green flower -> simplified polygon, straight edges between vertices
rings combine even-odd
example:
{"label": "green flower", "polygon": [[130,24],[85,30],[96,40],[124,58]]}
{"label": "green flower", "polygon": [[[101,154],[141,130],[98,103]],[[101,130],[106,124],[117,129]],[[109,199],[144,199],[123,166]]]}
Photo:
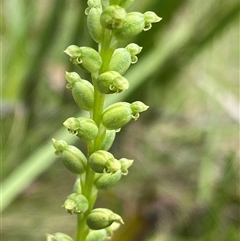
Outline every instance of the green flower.
{"label": "green flower", "polygon": [[137,63],[138,59],[136,55],[140,53],[142,49],[143,48],[139,46],[136,44],[132,43],[123,48],[119,48],[115,50],[111,58],[109,65],[109,69],[112,70],[116,71],[120,74],[122,75],[127,71],[131,64]]}
{"label": "green flower", "polygon": [[80,76],[75,72],[66,72],[66,74],[65,76],[68,82],[66,88],[72,90],[72,95],[74,99],[78,106],[84,110],[88,111],[92,109],[93,108],[94,100],[94,88],[92,84],[86,80],[80,78]]}
{"label": "green flower", "polygon": [[73,173],[77,174],[81,174],[84,172],[85,172],[87,161],[86,157],[85,156],[79,149],[74,146],[68,145],[65,141],[52,139],[52,142],[55,149],[56,149],[55,154],[58,156],[60,156],[63,163],[67,169]]}
{"label": "green flower", "polygon": [[98,173],[105,173],[103,172],[110,173],[114,173],[121,169],[121,165],[119,161],[116,159],[114,157],[111,153],[103,150],[99,150],[95,152],[89,157],[89,164],[93,171],[97,172]]}
{"label": "green flower", "polygon": [[123,91],[128,89],[129,88],[129,84],[128,80],[118,73],[119,72],[113,71],[109,71],[105,72],[100,75],[99,76],[97,80],[97,86],[99,91],[104,94],[119,93],[120,93]]}
{"label": "green flower", "polygon": [[119,28],[122,24],[122,23],[126,16],[126,12],[125,9],[119,6],[115,5],[111,5],[107,7],[103,10],[103,11],[100,18],[101,25],[105,28],[112,30],[112,29]]}
{"label": "green flower", "polygon": [[71,214],[75,213],[78,214],[83,213],[87,210],[89,206],[87,198],[83,195],[79,193],[73,193],[68,196],[63,205],[64,209]]}
{"label": "green flower", "polygon": [[79,47],[75,45],[71,45],[64,51],[68,56],[69,54],[70,59],[75,65],[79,65],[89,72],[91,73],[95,73],[96,72],[101,68],[102,64],[102,60],[100,55],[97,51],[90,47]]}
{"label": "green flower", "polygon": [[73,134],[86,141],[90,141],[96,138],[96,137],[98,133],[98,128],[96,124],[92,119],[84,117],[74,118],[76,117],[70,117],[62,124],[66,127],[67,127],[69,132]]}
{"label": "green flower", "polygon": [[117,130],[121,128],[133,119],[136,120],[139,118],[139,113],[147,110],[149,108],[145,104],[140,101],[136,101],[131,104],[126,102],[119,102],[111,105],[104,110],[102,117],[102,122],[105,127],[110,130]]}
{"label": "green flower", "polygon": [[123,221],[122,218],[118,215],[114,213],[110,210],[105,208],[96,208],[91,211],[87,218],[87,224],[91,230],[97,230],[102,229],[108,227],[114,222],[122,223],[123,225]]}

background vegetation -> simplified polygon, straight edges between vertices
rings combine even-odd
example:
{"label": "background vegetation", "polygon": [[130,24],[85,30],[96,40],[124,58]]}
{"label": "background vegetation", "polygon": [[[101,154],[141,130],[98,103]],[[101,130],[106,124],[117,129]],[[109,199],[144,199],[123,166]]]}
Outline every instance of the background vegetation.
{"label": "background vegetation", "polygon": [[[113,241],[232,241],[239,240],[240,215],[239,166],[239,2],[235,0],[211,0],[207,1],[185,0],[157,0],[137,1],[132,9],[140,11],[153,10],[164,19],[150,31],[140,35],[133,41],[144,47],[139,57],[139,62],[126,73],[132,87],[121,96],[114,95],[109,98],[109,103],[118,100],[142,100],[152,107],[138,121],[130,124],[119,133],[112,152],[117,156],[125,156],[136,160],[128,176],[123,178],[112,190],[101,193],[97,205],[111,208],[122,215],[126,224],[116,234]],[[86,0],[34,0],[3,0],[1,4],[2,76],[1,128],[2,224],[2,239],[7,241],[44,240],[44,234],[59,231],[73,235],[76,219],[61,209],[62,202],[70,192],[74,179],[55,158],[51,144],[51,138],[61,138],[81,147],[82,143],[74,143],[75,139],[62,127],[62,121],[71,116],[77,116],[79,111],[72,99],[71,94],[65,87],[64,72],[74,70],[63,50],[70,44],[97,47],[86,31],[86,17],[83,13],[86,6]],[[87,74],[76,68],[83,78],[88,78]]]}

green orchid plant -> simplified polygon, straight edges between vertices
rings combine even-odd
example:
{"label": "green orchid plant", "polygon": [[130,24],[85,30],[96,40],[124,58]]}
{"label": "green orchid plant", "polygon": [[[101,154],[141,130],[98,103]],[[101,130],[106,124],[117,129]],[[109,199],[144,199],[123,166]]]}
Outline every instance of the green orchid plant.
{"label": "green orchid plant", "polygon": [[[92,38],[98,45],[98,49],[96,50],[90,47],[81,47],[74,45],[70,45],[64,52],[69,56],[72,63],[79,66],[90,74],[91,81],[82,79],[77,72],[66,72],[66,77],[67,83],[66,88],[72,91],[72,95],[74,100],[80,109],[88,112],[88,117],[70,117],[63,124],[69,132],[86,143],[87,151],[85,154],[75,146],[69,145],[63,140],[52,139],[53,145],[55,149],[55,154],[60,157],[65,167],[71,172],[76,175],[76,181],[73,188],[73,192],[66,199],[63,204],[66,211],[77,216],[77,229],[75,241],[103,241],[107,239],[111,239],[114,231],[123,223],[123,219],[119,215],[108,209],[94,207],[97,196],[99,190],[105,190],[110,188],[119,181],[121,177],[128,174],[128,168],[133,164],[133,160],[125,158],[121,158],[117,159],[109,150],[113,144],[116,134],[124,126],[132,120],[138,120],[140,113],[148,110],[148,106],[140,101],[136,101],[132,103],[124,102],[115,103],[109,106],[105,107],[105,100],[109,95],[121,93],[129,88],[129,81],[123,76],[130,66],[138,61],[137,55],[143,48],[132,42],[125,47],[118,47],[120,41],[129,39],[139,34],[152,28],[152,23],[160,22],[161,18],[157,16],[154,12],[148,11],[144,13],[136,12],[127,12],[127,9],[133,4],[134,0],[88,0],[88,6],[84,13],[87,15],[87,25],[89,33]],[[47,241],[73,241],[73,238],[63,233],[57,233],[53,234],[47,234]]]}

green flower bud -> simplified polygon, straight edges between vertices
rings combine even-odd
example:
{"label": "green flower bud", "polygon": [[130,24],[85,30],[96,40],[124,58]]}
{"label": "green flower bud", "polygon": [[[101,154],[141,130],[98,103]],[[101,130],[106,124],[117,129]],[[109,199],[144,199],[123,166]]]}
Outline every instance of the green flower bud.
{"label": "green flower bud", "polygon": [[120,0],[118,5],[126,9],[130,7],[135,1],[136,0]]}
{"label": "green flower bud", "polygon": [[130,103],[124,102],[120,102],[113,104],[106,108],[103,113],[102,118],[102,122],[105,127],[110,130],[116,130],[122,127],[129,122],[132,118],[132,111],[130,107]]}
{"label": "green flower bud", "polygon": [[98,133],[98,128],[95,122],[91,119],[84,117],[74,118],[76,117],[70,117],[62,124],[66,127],[67,127],[69,132],[73,134],[86,141],[90,141],[96,138],[96,137]]}
{"label": "green flower bud", "polygon": [[106,72],[105,72],[100,75],[99,76],[97,80],[97,86],[99,91],[104,94],[119,93],[129,88],[129,84],[127,79],[120,75],[118,72],[114,71],[108,71]]}
{"label": "green flower bud", "polygon": [[46,240],[49,241],[73,241],[73,239],[69,236],[63,233],[58,233],[60,232],[50,235],[52,234],[46,234]]}
{"label": "green flower bud", "polygon": [[101,173],[105,172],[110,173],[114,173],[119,170],[121,169],[121,165],[119,161],[115,159],[113,155],[109,152],[103,150],[99,150],[95,152],[89,157],[89,164],[93,171],[98,172],[96,173]]}
{"label": "green flower bud", "polygon": [[88,0],[87,3],[90,8],[94,8],[99,7],[100,9],[101,5],[101,1],[99,0]]}
{"label": "green flower bud", "polygon": [[85,168],[86,166],[87,160],[85,156],[79,149],[74,146],[68,145],[65,141],[52,139],[53,145],[56,150],[55,154],[58,156],[60,156],[63,163],[67,169],[73,173],[78,174],[85,172]]}
{"label": "green flower bud", "polygon": [[145,26],[143,30],[146,31],[150,29],[151,29],[152,25],[152,23],[154,23],[158,22],[162,20],[162,18],[158,17],[155,13],[151,11],[148,11],[143,14],[145,22]]}
{"label": "green flower bud", "polygon": [[70,45],[70,47],[69,45],[65,51],[64,49],[64,53],[65,53],[70,56],[71,60],[71,61],[75,61],[74,64],[78,64],[82,62],[79,60],[78,62],[78,58],[81,56],[81,52],[79,47],[75,45]]}
{"label": "green flower bud", "polygon": [[99,230],[90,230],[86,238],[86,241],[103,241],[107,238],[108,234],[106,230],[105,229],[101,229]]}
{"label": "green flower bud", "polygon": [[143,48],[139,46],[136,44],[132,43],[123,48],[119,48],[115,50],[111,58],[109,65],[109,69],[112,70],[116,71],[120,74],[123,75],[127,70],[130,66],[132,64],[136,63],[138,59],[136,55],[140,53],[142,49]]}
{"label": "green flower bud", "polygon": [[131,160],[126,158],[122,158],[120,159],[119,160],[119,161],[121,165],[122,176],[123,175],[127,175],[128,173],[128,168],[133,164],[133,160]]}
{"label": "green flower bud", "polygon": [[116,131],[114,130],[106,130],[106,132],[102,145],[101,149],[104,150],[108,151],[111,147],[114,141],[116,135]]}
{"label": "green flower bud", "polygon": [[78,106],[84,110],[90,111],[93,107],[94,99],[94,88],[92,84],[86,80],[80,78],[80,76],[75,72],[66,72],[66,74],[65,76],[68,82],[69,82],[66,87],[72,90],[72,94],[74,99]]}
{"label": "green flower bud", "polygon": [[145,31],[149,30],[152,26],[152,22],[153,23],[159,22],[162,18],[158,17],[154,12],[148,11],[143,14],[138,12],[129,12],[119,28],[115,29],[114,30],[114,34],[116,38],[124,40],[135,36],[142,32],[143,30]]}
{"label": "green flower bud", "polygon": [[119,6],[115,5],[111,5],[107,7],[106,7],[103,11],[100,18],[100,21],[103,27],[104,27],[111,30],[116,28],[120,27],[123,21],[126,16],[126,12],[125,9]]}
{"label": "green flower bud", "polygon": [[142,102],[140,101],[136,101],[134,102],[131,104],[130,103],[130,107],[132,111],[133,115],[133,119],[135,119],[135,120],[139,118],[139,113],[140,113],[147,110],[150,107],[146,105]]}
{"label": "green flower bud", "polygon": [[131,58],[132,64],[136,63],[138,60],[137,56],[136,55],[140,53],[142,49],[143,48],[138,45],[134,43],[131,43],[127,45],[126,48],[129,52],[131,54]]}
{"label": "green flower bud", "polygon": [[87,18],[87,23],[88,31],[90,35],[95,42],[100,43],[102,40],[102,26],[100,22],[100,17],[102,12],[100,8],[95,8],[95,7],[90,9]]}
{"label": "green flower bud", "polygon": [[123,223],[122,217],[114,213],[110,210],[105,208],[95,208],[97,209],[93,209],[87,217],[87,218],[86,222],[90,229],[95,230],[103,229],[110,226],[113,222]]}
{"label": "green flower bud", "polygon": [[117,130],[121,128],[133,119],[136,120],[139,118],[139,113],[144,111],[148,109],[148,106],[139,101],[136,101],[131,104],[126,102],[119,102],[111,105],[104,110],[102,117],[102,122],[105,127],[110,130]]}
{"label": "green flower bud", "polygon": [[120,180],[122,175],[121,170],[116,171],[118,172],[112,173],[105,173],[96,175],[95,184],[95,186],[99,189],[108,189],[110,188],[116,183]]}
{"label": "green flower bud", "polygon": [[145,21],[142,13],[136,12],[129,12],[119,28],[115,29],[114,30],[114,34],[117,39],[124,40],[135,36],[142,32],[145,26]]}
{"label": "green flower bud", "polygon": [[84,195],[77,193],[73,193],[68,196],[63,205],[64,209],[71,214],[76,213],[76,214],[83,213],[88,210],[89,204],[87,199]]}
{"label": "green flower bud", "polygon": [[109,70],[117,71],[118,73],[122,75],[127,71],[130,66],[132,61],[131,60],[131,55],[127,49],[125,48],[119,48],[115,50],[111,58],[109,65]]}
{"label": "green flower bud", "polygon": [[75,45],[70,45],[64,52],[68,55],[70,56],[70,60],[74,63],[73,64],[79,65],[79,64],[86,70],[91,73],[95,73],[96,72],[101,68],[102,64],[102,60],[100,54],[94,49],[90,47],[79,47]]}

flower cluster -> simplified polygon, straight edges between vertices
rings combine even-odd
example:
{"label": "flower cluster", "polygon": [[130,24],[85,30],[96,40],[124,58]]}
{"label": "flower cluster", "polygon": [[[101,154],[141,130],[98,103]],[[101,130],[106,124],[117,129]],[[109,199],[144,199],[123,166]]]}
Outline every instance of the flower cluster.
{"label": "flower cluster", "polygon": [[[71,45],[64,51],[70,58],[71,62],[90,73],[91,79],[90,81],[82,79],[77,72],[66,72],[66,76],[67,83],[66,88],[71,90],[73,98],[79,108],[88,112],[88,117],[69,117],[63,124],[69,132],[86,143],[88,152],[85,154],[75,146],[69,145],[63,140],[52,140],[56,155],[60,157],[65,167],[71,172],[77,175],[76,182],[74,186],[73,191],[65,200],[63,206],[69,214],[76,214],[78,217],[78,227],[76,241],[102,241],[111,236],[113,232],[123,221],[119,215],[106,208],[94,208],[98,190],[110,188],[121,179],[121,177],[128,174],[128,168],[133,164],[133,160],[125,158],[117,158],[109,151],[114,141],[116,134],[124,126],[132,120],[137,120],[142,112],[147,110],[149,107],[140,101],[136,101],[132,103],[124,102],[115,103],[109,106],[105,107],[104,103],[106,96],[114,93],[118,94],[128,89],[130,85],[127,79],[123,76],[130,66],[138,61],[138,55],[143,48],[132,42],[125,47],[118,47],[119,41],[129,39],[151,28],[153,23],[159,22],[161,18],[157,16],[154,12],[148,11],[144,13],[126,11],[133,4],[134,0],[88,0],[88,6],[85,12],[87,16],[87,25],[89,33],[92,38],[98,45],[98,50],[86,46],[82,47]],[[52,235],[47,234],[47,241],[73,241],[73,239],[67,235],[62,233],[56,233]]]}

